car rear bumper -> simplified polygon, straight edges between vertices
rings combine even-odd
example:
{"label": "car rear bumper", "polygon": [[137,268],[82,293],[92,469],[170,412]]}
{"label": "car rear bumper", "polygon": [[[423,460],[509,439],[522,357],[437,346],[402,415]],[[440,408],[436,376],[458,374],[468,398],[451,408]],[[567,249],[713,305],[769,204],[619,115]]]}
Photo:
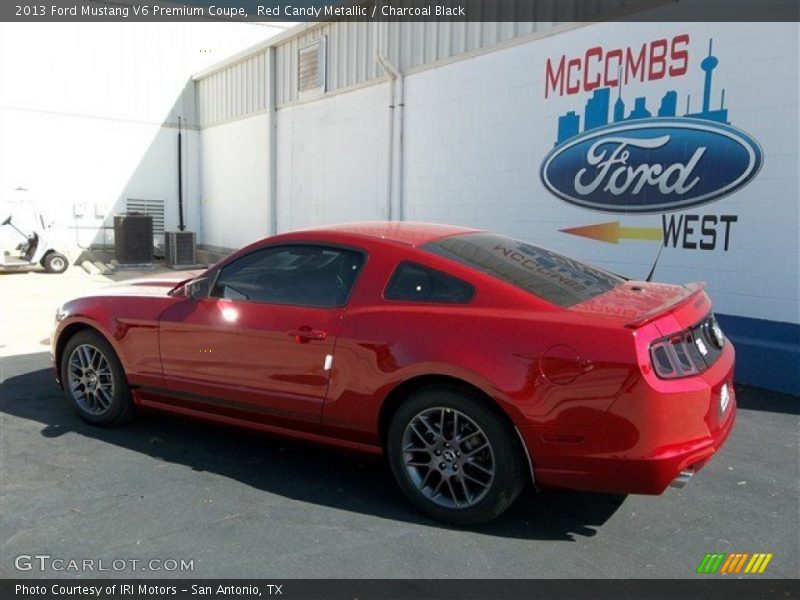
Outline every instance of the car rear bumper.
{"label": "car rear bumper", "polygon": [[[703,467],[724,444],[733,428],[736,417],[736,400],[733,382],[734,352],[732,345],[728,343],[722,356],[707,372],[690,380],[654,382],[645,376],[617,400],[599,422],[578,432],[572,430],[565,443],[553,443],[558,436],[533,428],[524,435],[533,459],[536,482],[542,488],[563,488],[614,493],[662,494],[677,479],[678,487]],[[731,399],[723,412],[719,406],[723,385],[728,387]]]}

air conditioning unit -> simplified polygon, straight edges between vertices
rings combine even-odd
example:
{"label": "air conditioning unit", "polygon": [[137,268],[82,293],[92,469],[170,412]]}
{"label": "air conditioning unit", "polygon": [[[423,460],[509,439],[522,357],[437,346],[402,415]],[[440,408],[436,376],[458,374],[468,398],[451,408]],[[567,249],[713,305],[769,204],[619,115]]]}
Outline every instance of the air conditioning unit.
{"label": "air conditioning unit", "polygon": [[114,224],[115,248],[116,260],[121,264],[140,264],[153,263],[153,219],[151,215],[137,214],[114,215]]}
{"label": "air conditioning unit", "polygon": [[173,231],[171,232],[165,232],[165,262],[168,266],[191,265],[196,265],[195,246],[195,233],[184,231]]}

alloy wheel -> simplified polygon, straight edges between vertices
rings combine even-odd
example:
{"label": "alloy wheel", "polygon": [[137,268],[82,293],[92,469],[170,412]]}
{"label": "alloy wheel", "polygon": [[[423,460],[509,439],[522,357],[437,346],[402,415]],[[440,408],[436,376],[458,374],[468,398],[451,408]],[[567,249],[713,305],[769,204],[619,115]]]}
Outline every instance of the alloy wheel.
{"label": "alloy wheel", "polygon": [[442,407],[434,407],[422,411],[409,421],[405,429],[402,440],[404,464],[409,477],[420,493],[439,506],[452,509],[468,508],[480,502],[490,489],[495,478],[495,465],[494,452],[487,436],[474,420],[458,410]]}
{"label": "alloy wheel", "polygon": [[70,392],[75,400],[82,409],[92,415],[101,415],[107,411],[112,403],[114,395],[114,380],[109,361],[98,348],[89,344],[83,344],[75,347],[70,356],[68,364],[68,384]]}

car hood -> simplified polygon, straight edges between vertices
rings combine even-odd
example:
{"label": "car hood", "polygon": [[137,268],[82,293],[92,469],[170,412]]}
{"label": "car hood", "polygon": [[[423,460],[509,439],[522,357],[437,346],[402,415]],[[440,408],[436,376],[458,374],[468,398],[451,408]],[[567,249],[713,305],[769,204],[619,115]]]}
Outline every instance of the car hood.
{"label": "car hood", "polygon": [[625,325],[638,326],[667,311],[672,309],[688,300],[703,290],[705,284],[697,283],[678,285],[636,281],[628,281],[605,293],[570,307],[570,310],[586,312],[616,320]]}
{"label": "car hood", "polygon": [[198,270],[191,271],[177,271],[172,273],[156,274],[116,283],[100,289],[89,295],[96,296],[165,296],[180,283],[196,277],[203,272]]}

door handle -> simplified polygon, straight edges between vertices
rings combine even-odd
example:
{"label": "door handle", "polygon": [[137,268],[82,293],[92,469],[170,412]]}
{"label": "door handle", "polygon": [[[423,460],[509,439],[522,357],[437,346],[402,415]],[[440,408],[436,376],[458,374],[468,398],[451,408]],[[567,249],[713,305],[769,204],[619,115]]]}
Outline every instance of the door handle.
{"label": "door handle", "polygon": [[327,335],[325,331],[312,329],[309,327],[306,326],[286,332],[290,337],[294,337],[298,343],[305,343],[311,341],[322,341],[326,339]]}

